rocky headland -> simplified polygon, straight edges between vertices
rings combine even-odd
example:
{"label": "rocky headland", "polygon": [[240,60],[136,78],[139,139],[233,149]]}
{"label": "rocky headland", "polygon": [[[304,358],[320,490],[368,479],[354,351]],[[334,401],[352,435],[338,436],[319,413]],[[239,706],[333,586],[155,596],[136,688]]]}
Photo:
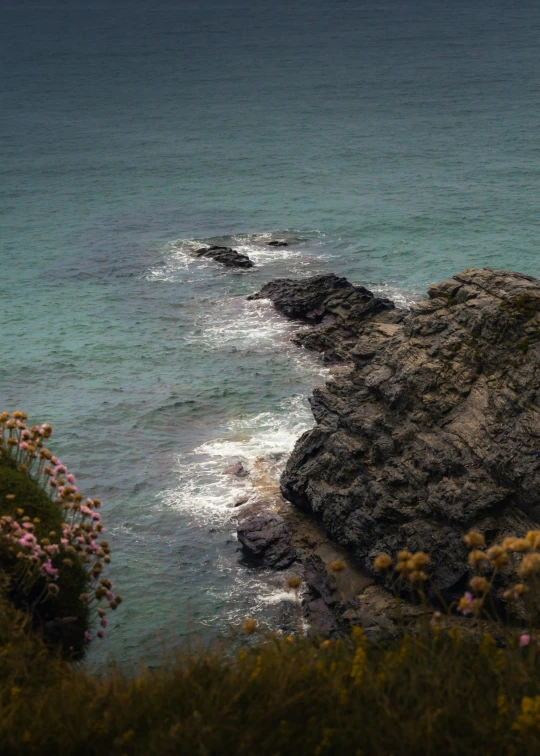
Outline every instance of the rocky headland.
{"label": "rocky headland", "polygon": [[[507,536],[523,535],[540,521],[540,282],[528,275],[488,268],[466,270],[428,289],[428,298],[413,305],[410,310],[397,309],[392,302],[334,275],[298,280],[275,280],[252,298],[269,298],[280,313],[304,325],[293,340],[303,347],[321,352],[325,360],[342,366],[325,386],[314,390],[310,401],[317,425],[298,440],[281,479],[282,495],[295,506],[283,504],[279,513],[308,575],[305,605],[321,599],[339,623],[347,615],[367,614],[381,622],[391,612],[390,604],[374,615],[373,605],[382,606],[389,595],[381,585],[374,585],[373,558],[381,552],[426,551],[431,555],[431,585],[450,599],[461,595],[470,575],[463,535],[473,527],[482,532],[488,542]],[[358,594],[336,590],[339,577],[327,570],[321,543],[328,549],[342,549],[363,586]],[[500,591],[507,587],[504,569],[497,577]],[[324,587],[311,575],[318,568]]]}

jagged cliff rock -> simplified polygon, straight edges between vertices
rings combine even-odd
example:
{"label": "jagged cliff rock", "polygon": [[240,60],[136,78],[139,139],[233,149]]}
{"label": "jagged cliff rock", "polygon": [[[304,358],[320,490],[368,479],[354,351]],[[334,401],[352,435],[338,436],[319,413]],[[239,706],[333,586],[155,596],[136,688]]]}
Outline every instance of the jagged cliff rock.
{"label": "jagged cliff rock", "polygon": [[395,309],[394,304],[389,299],[376,297],[372,292],[361,286],[355,286],[345,279],[331,274],[312,277],[308,279],[277,279],[265,285],[262,290],[248,299],[270,299],[278,311],[289,318],[309,324],[314,327],[300,332],[294,337],[294,342],[303,347],[323,353],[324,359],[329,362],[342,362],[348,359],[350,349],[354,347],[362,330],[365,321],[376,316],[377,322],[391,324],[399,322],[403,319],[404,313]]}
{"label": "jagged cliff rock", "polygon": [[333,276],[293,282],[275,282],[264,287],[258,296],[268,296],[286,316],[321,324],[301,334],[302,345],[320,347],[322,338],[325,352],[350,363],[350,369],[337,374],[326,386],[315,390],[311,402],[317,425],[299,439],[280,482],[283,496],[318,519],[333,540],[345,547],[369,572],[374,557],[381,552],[395,553],[398,549],[425,550],[432,555],[431,573],[434,586],[451,593],[462,588],[467,574],[464,533],[473,526],[485,533],[488,540],[509,535],[522,535],[540,520],[540,281],[522,274],[486,268],[466,270],[429,289],[429,299],[418,302],[409,313],[392,309],[392,304]]}

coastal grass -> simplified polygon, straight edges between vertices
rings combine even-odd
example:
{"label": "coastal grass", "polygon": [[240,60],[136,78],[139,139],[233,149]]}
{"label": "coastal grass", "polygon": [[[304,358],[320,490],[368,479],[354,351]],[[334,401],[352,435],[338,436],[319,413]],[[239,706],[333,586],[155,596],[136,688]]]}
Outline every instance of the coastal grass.
{"label": "coastal grass", "polygon": [[0,608],[0,749],[4,756],[27,754],[127,754],[265,755],[269,756],[343,754],[363,755],[374,754],[535,754],[540,752],[540,658],[534,641],[524,648],[512,643],[500,648],[489,634],[478,643],[462,636],[456,627],[448,632],[437,626],[388,644],[368,644],[361,630],[356,629],[350,639],[334,641],[253,633],[208,647],[198,645],[178,652],[174,661],[157,670],[141,669],[134,675],[111,669],[99,677],[50,653],[22,613],[5,603]]}

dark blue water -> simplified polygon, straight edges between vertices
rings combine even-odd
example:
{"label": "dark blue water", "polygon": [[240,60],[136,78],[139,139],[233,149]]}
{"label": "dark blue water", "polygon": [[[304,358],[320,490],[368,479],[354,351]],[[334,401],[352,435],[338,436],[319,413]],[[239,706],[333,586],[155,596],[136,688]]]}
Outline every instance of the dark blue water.
{"label": "dark blue water", "polygon": [[[288,345],[290,330],[265,304],[247,304],[243,298],[272,277],[334,270],[407,302],[432,282],[465,267],[491,265],[540,275],[538,252],[540,6],[536,3],[387,0],[374,1],[208,2],[108,3],[3,4],[0,9],[0,112],[1,408],[20,408],[55,426],[55,447],[78,476],[84,489],[106,500],[104,515],[114,549],[113,577],[126,600],[95,660],[110,652],[121,659],[158,658],[162,645],[194,628],[209,636],[250,614],[266,615],[283,592],[279,578],[252,573],[238,565],[231,506],[240,494],[270,491],[294,439],[312,423],[305,396],[325,375],[315,358]],[[250,253],[258,267],[238,274],[192,260],[189,252],[203,241],[223,240]],[[249,482],[233,482],[222,470],[240,458],[252,472]],[[285,250],[271,250],[266,242],[286,236],[296,242]]]}

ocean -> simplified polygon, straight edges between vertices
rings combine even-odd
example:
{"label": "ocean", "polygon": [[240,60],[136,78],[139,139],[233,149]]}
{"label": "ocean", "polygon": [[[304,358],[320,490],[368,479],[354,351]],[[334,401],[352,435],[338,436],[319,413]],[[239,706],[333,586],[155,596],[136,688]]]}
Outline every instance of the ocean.
{"label": "ocean", "polygon": [[[77,475],[81,491],[104,499],[103,516],[113,551],[112,576],[125,601],[111,619],[107,640],[93,646],[87,663],[100,667],[113,658],[124,664],[153,663],[193,632],[206,640],[226,633],[248,616],[270,621],[278,603],[291,599],[279,575],[256,571],[239,564],[233,517],[236,499],[273,487],[297,436],[314,424],[306,397],[329,376],[320,359],[289,344],[295,327],[275,314],[268,303],[244,299],[272,278],[335,272],[394,298],[402,306],[424,294],[428,285],[466,267],[490,265],[540,276],[538,247],[540,7],[537,2],[508,3],[502,0],[289,0],[141,2],[5,2],[0,6],[0,309],[0,409],[25,409],[32,419],[54,425],[53,449]],[[205,243],[224,243],[249,254],[257,267],[240,273],[191,257],[190,251]],[[252,473],[248,479],[235,479],[223,472],[238,460]],[[270,239],[293,239],[288,248],[269,248]]]}

